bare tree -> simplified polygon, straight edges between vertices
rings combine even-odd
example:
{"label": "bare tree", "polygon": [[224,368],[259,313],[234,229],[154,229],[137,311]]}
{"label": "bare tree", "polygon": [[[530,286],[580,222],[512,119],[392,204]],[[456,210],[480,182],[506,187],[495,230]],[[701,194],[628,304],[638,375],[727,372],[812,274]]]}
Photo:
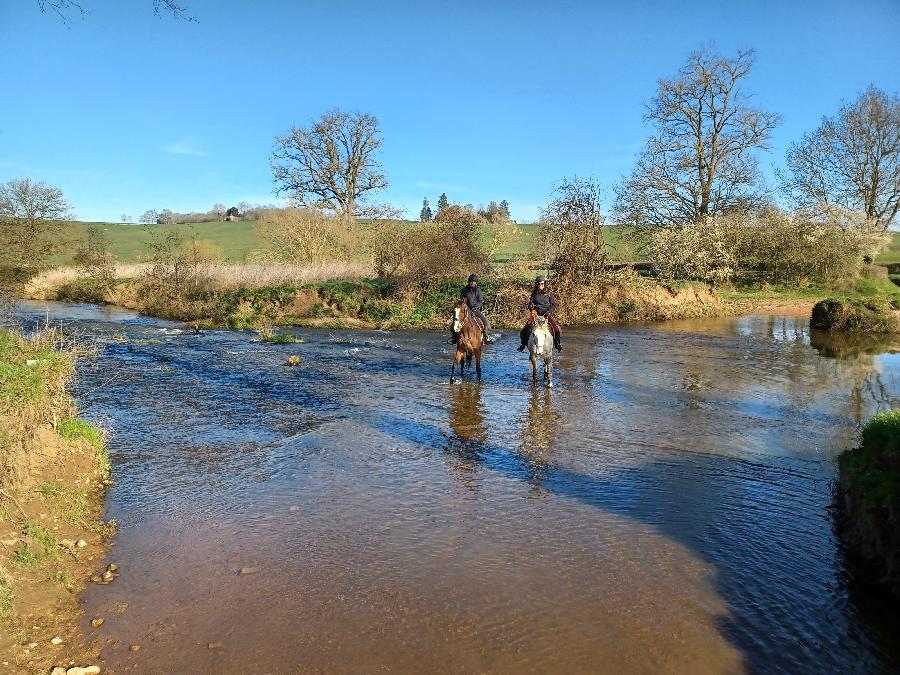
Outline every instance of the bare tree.
{"label": "bare tree", "polygon": [[[67,24],[74,15],[82,17],[87,13],[82,3],[74,0],[36,0],[41,12],[52,11]],[[189,21],[195,21],[194,17],[188,14],[186,7],[178,4],[173,0],[152,0],[154,14],[160,17],[163,11],[170,13],[173,17]]]}
{"label": "bare tree", "polygon": [[11,180],[0,186],[0,293],[8,293],[46,266],[49,257],[58,251],[65,241],[61,233],[67,226],[62,222],[71,217],[70,206],[60,188],[25,178]]}
{"label": "bare tree", "polygon": [[606,249],[602,227],[604,219],[600,206],[601,190],[595,180],[576,177],[562,179],[556,185],[554,191],[555,199],[542,210],[538,234],[538,244],[541,253],[546,259],[547,267],[554,270],[564,282],[597,275],[606,259]]}
{"label": "bare tree", "polygon": [[645,119],[657,126],[657,133],[646,141],[646,147],[639,155],[633,172],[615,187],[616,197],[614,208],[620,221],[638,224],[671,224],[696,222],[737,208],[755,206],[764,200],[759,188],[760,176],[754,150],[768,149],[771,132],[782,121],[779,115],[759,110],[749,105],[749,97],[738,88],[739,83],[750,74],[753,63],[753,50],[741,50],[734,59],[721,57],[707,48],[693,53],[674,79],[660,79],[656,95],[648,107]]}
{"label": "bare tree", "polygon": [[783,188],[796,207],[819,209],[833,205],[863,212],[869,223],[885,231],[894,220],[900,208],[900,96],[890,96],[872,85],[852,103],[844,104],[835,117],[824,117],[820,126],[814,131],[803,136],[799,143],[792,144],[786,156],[787,172],[778,172]]}
{"label": "bare tree", "polygon": [[224,204],[220,203],[215,203],[212,208],[212,212],[219,220],[223,220],[225,216],[226,212],[226,208]]}
{"label": "bare tree", "polygon": [[271,163],[277,194],[285,194],[297,205],[329,210],[346,219],[360,214],[362,201],[372,192],[386,188],[388,182],[375,156],[382,143],[376,118],[372,115],[358,112],[348,113],[333,108],[305,128],[292,127],[286,135],[277,137]]}

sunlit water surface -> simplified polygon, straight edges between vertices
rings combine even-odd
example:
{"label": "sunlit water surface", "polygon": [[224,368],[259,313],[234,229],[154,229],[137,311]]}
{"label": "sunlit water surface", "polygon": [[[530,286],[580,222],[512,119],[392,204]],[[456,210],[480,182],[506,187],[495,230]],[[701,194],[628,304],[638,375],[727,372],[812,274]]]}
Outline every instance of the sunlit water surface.
{"label": "sunlit water surface", "polygon": [[[860,424],[877,411],[900,405],[900,358],[885,344],[839,343],[809,331],[805,318],[761,316],[567,331],[552,390],[532,387],[526,358],[514,350],[517,336],[506,332],[484,357],[485,383],[448,384],[451,350],[438,333],[290,330],[304,345],[257,344],[251,332],[211,331],[199,336],[121,310],[49,304],[50,317],[96,341],[100,353],[80,363],[76,394],[84,416],[109,428],[114,480],[106,513],[120,525],[110,557],[123,571],[114,583],[87,591],[85,620],[102,615],[106,664],[118,673],[135,666],[146,673],[451,672],[888,672],[900,665],[900,623],[852,584],[833,527],[834,456],[856,442]],[[24,317],[43,317],[45,304],[24,304]],[[302,356],[300,367],[283,366],[290,353]]]}

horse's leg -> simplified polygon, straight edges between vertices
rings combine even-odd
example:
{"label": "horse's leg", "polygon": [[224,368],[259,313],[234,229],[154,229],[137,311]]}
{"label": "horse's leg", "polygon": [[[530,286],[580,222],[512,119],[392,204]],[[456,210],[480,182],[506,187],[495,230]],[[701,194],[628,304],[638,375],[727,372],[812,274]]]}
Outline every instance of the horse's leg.
{"label": "horse's leg", "polygon": [[454,383],[455,381],[454,375],[457,364],[459,364],[460,377],[464,380],[463,360],[462,362],[463,352],[458,351],[454,354],[454,358],[451,370],[451,383]]}
{"label": "horse's leg", "polygon": [[545,357],[544,362],[544,373],[548,389],[553,387],[552,376],[552,351],[550,357]]}
{"label": "horse's leg", "polygon": [[535,353],[530,353],[530,360],[532,368],[533,382],[533,386],[536,386],[538,377],[537,372],[537,362]]}
{"label": "horse's leg", "polygon": [[481,366],[481,348],[479,347],[475,352],[476,369],[477,379],[480,383],[482,379]]}

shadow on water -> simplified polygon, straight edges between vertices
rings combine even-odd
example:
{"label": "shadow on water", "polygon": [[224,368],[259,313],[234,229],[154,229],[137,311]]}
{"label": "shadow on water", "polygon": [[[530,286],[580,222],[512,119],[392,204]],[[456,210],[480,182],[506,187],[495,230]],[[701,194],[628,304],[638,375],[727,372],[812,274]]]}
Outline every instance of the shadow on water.
{"label": "shadow on water", "polygon": [[[434,426],[385,414],[376,425],[382,432],[411,443],[443,449],[449,472],[469,490],[479,491],[475,475],[480,468],[530,483],[534,489],[581,502],[597,509],[649,525],[696,554],[714,567],[714,587],[730,611],[717,619],[722,633],[742,654],[751,672],[778,672],[845,671],[878,672],[900,666],[900,645],[891,629],[874,631],[873,639],[846,617],[857,612],[843,573],[836,578],[831,570],[843,568],[830,536],[831,527],[811,524],[804,530],[805,545],[799,547],[793,523],[778,514],[770,521],[741,497],[764,486],[766,500],[811,520],[828,520],[831,515],[798,499],[802,483],[821,483],[821,477],[788,465],[768,464],[695,452],[642,464],[600,476],[583,474],[554,464],[555,415],[553,392],[531,388],[526,409],[520,414],[521,443],[515,451],[491,442],[480,386],[475,384],[451,387],[449,394],[449,434]],[[847,660],[846,644],[833,656],[833,640],[867,643],[873,654],[856,654],[852,663]],[[880,624],[900,628],[897,618],[881,615]],[[727,518],[715,518],[716,511],[729,513]]]}
{"label": "shadow on water", "polygon": [[[503,585],[518,612],[488,614],[482,628],[502,619],[501,640],[514,640],[522,617],[536,609],[522,602],[518,582],[500,564],[526,565],[536,545],[520,532],[558,536],[541,549],[543,574],[567,571],[573,557],[586,562],[571,578],[600,594],[587,598],[582,616],[568,603],[548,622],[550,631],[589,630],[598,615],[625,617],[606,651],[631,650],[655,607],[649,597],[608,599],[611,588],[688,604],[704,592],[706,580],[672,573],[667,567],[697,560],[722,602],[685,614],[687,622],[709,634],[709,615],[751,671],[813,672],[882,671],[899,665],[897,617],[875,617],[864,596],[851,593],[829,514],[834,450],[868,414],[898,402],[897,365],[884,366],[881,343],[842,345],[792,319],[763,318],[570,332],[570,342],[558,361],[559,389],[532,387],[523,360],[502,342],[487,355],[484,384],[447,385],[451,355],[433,334],[319,333],[301,347],[253,344],[251,333],[213,332],[199,338],[175,331],[175,325],[127,316],[107,317],[64,306],[59,310],[97,335],[101,355],[81,367],[79,388],[91,418],[112,421],[117,480],[110,493],[111,515],[122,522],[117,547],[148,575],[163,575],[155,587],[131,586],[139,593],[172,594],[155,613],[134,607],[134,626],[168,617],[186,626],[197,618],[177,603],[191,592],[217,623],[235,603],[242,604],[260,631],[246,649],[288,656],[283,640],[327,636],[330,616],[359,621],[360,631],[386,624],[405,639],[428,630],[424,623],[408,634],[389,621],[403,603],[366,613],[388,591],[421,586],[415,573],[431,560],[443,560],[425,571],[446,575],[449,566],[471,564],[444,591],[481,590],[467,581],[480,572],[487,588]],[[258,549],[273,551],[271,573],[241,580],[257,592],[236,589],[233,572],[218,576],[209,556],[226,566]],[[354,612],[340,613],[338,604],[295,611],[295,603],[330,598],[341,585],[340,571],[350,574]],[[466,652],[444,638],[447,614],[432,609],[437,637],[420,655]],[[193,573],[182,588],[165,572],[176,554]],[[666,558],[668,549],[641,536],[647,529],[685,548],[684,557]],[[622,579],[629,572],[688,585],[669,594],[657,584]],[[346,664],[353,632],[338,626],[338,664]],[[445,592],[417,595],[411,604],[447,601]],[[312,669],[325,648],[321,639],[305,653]],[[294,348],[303,353],[298,369],[281,365]],[[278,515],[294,502],[303,504],[296,521]],[[687,649],[702,650],[716,642],[683,638]],[[367,658],[385,649],[391,635],[382,633]],[[594,566],[598,560],[612,564],[612,579]],[[170,537],[183,529],[191,532],[184,546]],[[190,539],[204,528],[228,533]],[[188,663],[211,665],[205,650]],[[205,545],[195,568],[191,567],[195,545]],[[487,553],[499,566],[476,566]],[[554,648],[562,641],[551,637],[536,641]],[[316,573],[325,579],[320,586],[306,586]],[[457,605],[466,612],[477,606],[466,599]],[[455,556],[457,545],[468,547],[468,555]],[[229,607],[214,608],[217,594]]]}

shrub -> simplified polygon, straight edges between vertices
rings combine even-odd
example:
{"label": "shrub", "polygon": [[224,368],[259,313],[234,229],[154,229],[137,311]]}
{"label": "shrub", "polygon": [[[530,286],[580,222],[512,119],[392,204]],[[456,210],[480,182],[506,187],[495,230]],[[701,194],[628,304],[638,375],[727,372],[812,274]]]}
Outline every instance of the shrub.
{"label": "shrub", "polygon": [[820,212],[817,217],[801,213],[790,214],[774,208],[767,208],[758,213],[737,212],[698,223],[658,228],[650,233],[647,250],[650,260],[660,276],[673,279],[691,279],[717,283],[738,279],[776,283],[800,283],[806,281],[829,283],[855,277],[860,271],[864,258],[873,256],[887,245],[888,237],[874,230],[865,220],[843,212]]}
{"label": "shrub", "polygon": [[329,215],[319,210],[307,208],[288,208],[284,209],[267,209],[261,214],[261,218],[256,227],[260,235],[268,241],[273,252],[281,261],[304,263],[347,258],[355,253],[355,237],[352,227],[352,223]]}
{"label": "shrub", "polygon": [[893,306],[885,300],[876,299],[858,300],[830,298],[818,302],[812,309],[811,327],[826,330],[839,330],[862,331],[873,333],[881,333],[900,332],[900,321]]}
{"label": "shrub", "polygon": [[373,226],[370,232],[370,249],[373,255],[374,265],[379,277],[392,280],[404,289],[413,286],[420,286],[424,283],[441,283],[464,278],[473,272],[480,273],[489,269],[488,256],[481,242],[481,231],[485,221],[473,208],[456,205],[451,205],[441,210],[433,222],[412,224],[389,221]]}
{"label": "shrub", "polygon": [[87,228],[85,238],[78,244],[73,259],[79,270],[94,282],[95,287],[99,288],[101,297],[109,287],[116,276],[116,262],[115,257],[111,252],[109,240],[102,228],[92,225]]}
{"label": "shrub", "polygon": [[590,179],[574,177],[561,180],[554,188],[555,199],[542,210],[538,234],[536,255],[545,262],[545,267],[555,273],[557,288],[591,280],[599,274],[606,260],[607,252],[602,229],[604,219],[600,207],[600,189],[598,184]]}

